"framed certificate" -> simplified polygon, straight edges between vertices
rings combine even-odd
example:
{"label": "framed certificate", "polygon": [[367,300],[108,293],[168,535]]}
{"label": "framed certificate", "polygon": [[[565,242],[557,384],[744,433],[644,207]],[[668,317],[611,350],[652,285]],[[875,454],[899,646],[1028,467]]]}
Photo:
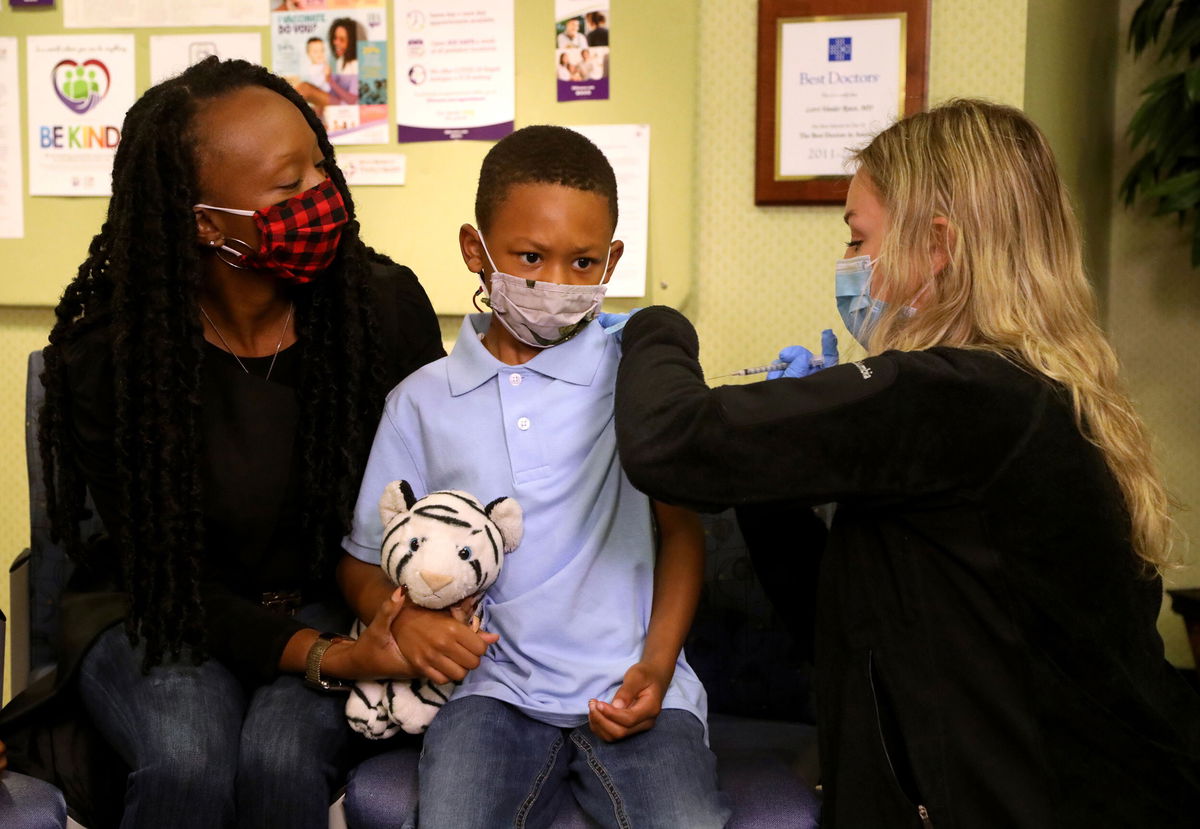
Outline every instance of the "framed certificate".
{"label": "framed certificate", "polygon": [[928,52],[929,0],[759,0],[755,203],[759,205],[836,203],[843,201],[850,176],[849,161],[852,153],[899,117],[923,110],[926,103]]}

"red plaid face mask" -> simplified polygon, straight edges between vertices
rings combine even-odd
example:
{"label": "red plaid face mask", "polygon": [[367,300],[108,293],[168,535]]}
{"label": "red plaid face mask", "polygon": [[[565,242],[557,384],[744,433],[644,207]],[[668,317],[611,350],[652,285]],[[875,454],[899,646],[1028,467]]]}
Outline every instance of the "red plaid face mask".
{"label": "red plaid face mask", "polygon": [[203,204],[194,206],[239,215],[253,217],[260,234],[259,248],[255,249],[240,239],[226,237],[227,241],[239,243],[245,250],[238,250],[223,243],[215,252],[226,263],[236,268],[272,271],[279,277],[303,283],[310,281],[328,267],[335,257],[343,228],[349,219],[341,192],[328,177],[323,182],[304,192],[261,211],[233,209]]}

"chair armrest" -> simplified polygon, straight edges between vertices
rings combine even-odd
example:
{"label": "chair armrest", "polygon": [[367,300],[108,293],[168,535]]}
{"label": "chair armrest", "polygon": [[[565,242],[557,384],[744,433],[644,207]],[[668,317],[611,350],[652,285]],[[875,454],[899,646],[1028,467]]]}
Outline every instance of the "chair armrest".
{"label": "chair armrest", "polygon": [[12,616],[9,627],[11,645],[10,650],[12,685],[11,696],[15,696],[24,690],[28,685],[30,673],[30,582],[31,550],[26,548],[14,561],[10,568],[10,597]]}

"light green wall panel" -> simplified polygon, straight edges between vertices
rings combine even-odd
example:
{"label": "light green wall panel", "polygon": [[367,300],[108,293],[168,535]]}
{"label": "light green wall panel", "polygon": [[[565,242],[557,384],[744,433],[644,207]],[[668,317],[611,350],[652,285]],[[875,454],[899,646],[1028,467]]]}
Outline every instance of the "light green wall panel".
{"label": "light green wall panel", "polygon": [[[516,124],[646,123],[651,125],[651,161],[648,284],[652,301],[677,305],[686,297],[692,277],[693,167],[697,64],[697,4],[686,0],[657,0],[653,3],[617,2],[612,4],[611,98],[607,101],[557,102],[550,33],[554,22],[553,0],[516,0]],[[473,196],[480,162],[491,143],[467,141],[361,147],[365,151],[403,152],[407,157],[407,185],[400,187],[359,187],[354,190],[365,241],[413,268],[421,277],[439,314],[461,314],[469,311],[476,282],[464,269],[457,248],[457,229],[465,221],[473,221]],[[0,257],[9,265],[0,284],[0,305],[52,305],[86,254],[87,244],[102,222],[107,199],[93,198],[25,197],[26,238],[18,240],[0,239]],[[0,12],[2,33],[23,35],[61,33],[62,10],[5,12]],[[193,31],[182,29],[136,29],[139,92],[149,86],[149,35]],[[262,27],[264,59],[270,61],[270,32]],[[20,70],[24,99],[25,45],[22,36]],[[339,154],[355,152],[355,147],[340,147]],[[665,48],[663,32],[670,32],[669,48]],[[247,31],[215,27],[211,31]],[[70,34],[104,30],[70,30]]]}

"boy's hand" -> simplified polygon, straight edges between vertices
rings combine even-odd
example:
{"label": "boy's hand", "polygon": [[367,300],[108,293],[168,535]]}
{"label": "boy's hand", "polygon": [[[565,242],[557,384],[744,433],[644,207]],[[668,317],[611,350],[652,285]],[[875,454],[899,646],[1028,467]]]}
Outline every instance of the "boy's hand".
{"label": "boy's hand", "polygon": [[468,672],[479,665],[479,660],[488,646],[500,639],[497,634],[475,630],[457,619],[447,610],[430,610],[407,603],[391,626],[392,634],[401,653],[412,667],[415,675],[427,678],[438,684],[462,680]]}
{"label": "boy's hand", "polygon": [[589,724],[592,731],[606,742],[613,742],[653,727],[671,678],[671,673],[663,673],[644,660],[632,666],[626,673],[622,684],[614,696],[612,704],[593,699],[589,701]]}

